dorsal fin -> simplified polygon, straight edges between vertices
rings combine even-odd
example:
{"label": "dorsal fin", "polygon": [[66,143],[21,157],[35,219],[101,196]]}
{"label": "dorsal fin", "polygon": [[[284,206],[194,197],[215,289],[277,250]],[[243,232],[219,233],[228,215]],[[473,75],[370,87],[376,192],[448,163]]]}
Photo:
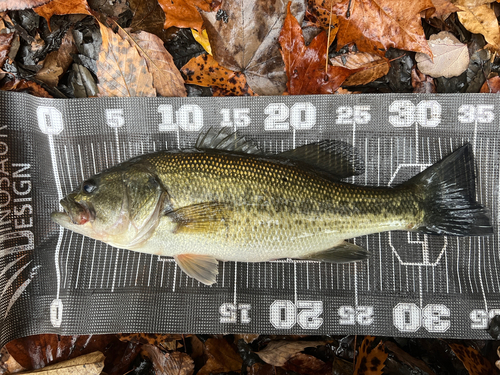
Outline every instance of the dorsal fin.
{"label": "dorsal fin", "polygon": [[352,176],[364,173],[364,163],[354,147],[346,142],[335,140],[323,140],[318,142],[304,145],[295,149],[283,152],[278,155],[279,157],[308,164],[313,167],[316,171],[326,173],[332,177],[339,179],[343,179]]}
{"label": "dorsal fin", "polygon": [[261,152],[257,146],[252,142],[245,139],[245,137],[239,134],[226,127],[222,127],[219,131],[211,127],[206,133],[201,133],[197,140],[195,147],[200,150],[218,150],[251,154],[260,154]]}

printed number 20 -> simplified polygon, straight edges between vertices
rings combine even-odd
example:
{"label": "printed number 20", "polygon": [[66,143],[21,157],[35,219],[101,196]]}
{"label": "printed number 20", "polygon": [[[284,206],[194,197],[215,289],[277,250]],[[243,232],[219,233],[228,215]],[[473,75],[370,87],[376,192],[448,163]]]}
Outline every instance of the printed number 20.
{"label": "printed number 20", "polygon": [[265,130],[272,131],[283,131],[288,130],[290,126],[297,130],[302,130],[311,129],[316,123],[316,108],[309,102],[296,102],[290,109],[285,103],[271,103],[264,109],[264,113],[268,115],[264,121]]}

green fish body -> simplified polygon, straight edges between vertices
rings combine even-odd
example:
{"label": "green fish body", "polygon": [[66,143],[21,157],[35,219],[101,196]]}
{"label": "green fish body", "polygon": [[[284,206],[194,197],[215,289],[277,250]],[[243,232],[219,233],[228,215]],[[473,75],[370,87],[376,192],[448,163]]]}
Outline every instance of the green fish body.
{"label": "green fish body", "polygon": [[467,145],[402,185],[394,188],[358,186],[340,180],[362,172],[362,164],[350,145],[336,141],[322,141],[277,155],[264,155],[238,134],[210,131],[199,139],[195,149],[180,151],[163,151],[134,158],[93,176],[61,201],[65,211],[52,213],[53,220],[66,228],[118,247],[156,255],[173,256],[179,266],[189,275],[206,284],[215,283],[217,273],[217,260],[247,262],[259,262],[282,258],[299,258],[341,263],[367,259],[367,251],[345,240],[353,237],[392,230],[418,231],[432,234],[465,235],[486,235],[492,233],[492,227],[483,207],[475,201],[475,184],[471,147]]}

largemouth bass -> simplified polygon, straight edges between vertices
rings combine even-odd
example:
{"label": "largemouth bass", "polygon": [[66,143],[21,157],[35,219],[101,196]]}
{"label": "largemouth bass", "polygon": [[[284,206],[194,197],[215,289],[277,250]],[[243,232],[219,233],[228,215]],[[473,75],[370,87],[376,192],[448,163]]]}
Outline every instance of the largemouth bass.
{"label": "largemouth bass", "polygon": [[366,250],[345,240],[353,237],[394,230],[413,231],[430,234],[462,236],[478,236],[492,234],[492,227],[486,211],[475,199],[475,180],[472,147],[466,144],[441,161],[396,188],[360,186],[342,182],[344,178],[362,173],[364,165],[351,146],[344,142],[324,140],[276,155],[264,155],[252,143],[235,133],[211,130],[199,137],[194,149],[158,152],[136,157],[99,173],[82,182],[78,188],[60,201],[64,211],[51,213],[52,220],[68,229],[119,248],[164,256],[172,256],[186,274],[207,285],[215,284],[219,261],[259,262],[282,258],[307,259],[338,263],[364,260],[370,255]]}

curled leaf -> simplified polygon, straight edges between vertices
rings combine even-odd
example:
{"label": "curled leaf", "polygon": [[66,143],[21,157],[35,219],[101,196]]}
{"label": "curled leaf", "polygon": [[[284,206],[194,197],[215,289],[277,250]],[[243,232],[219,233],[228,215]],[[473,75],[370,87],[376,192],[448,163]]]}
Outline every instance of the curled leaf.
{"label": "curled leaf", "polygon": [[470,7],[459,5],[460,11],[456,13],[460,21],[466,29],[473,33],[482,34],[488,43],[492,44],[495,48],[500,48],[500,36],[499,25],[494,11],[487,3],[479,6]]}
{"label": "curled leaf", "polygon": [[389,70],[390,66],[388,59],[379,55],[362,52],[356,52],[334,57],[330,61],[333,66],[339,66],[354,70],[360,70],[353,74],[344,81],[344,85],[347,86],[363,85],[371,82],[387,74]]}
{"label": "curled leaf", "polygon": [[282,366],[293,356],[300,352],[306,348],[311,347],[316,347],[327,343],[323,341],[283,341],[272,341],[262,350],[256,353],[263,361],[274,366]]}

